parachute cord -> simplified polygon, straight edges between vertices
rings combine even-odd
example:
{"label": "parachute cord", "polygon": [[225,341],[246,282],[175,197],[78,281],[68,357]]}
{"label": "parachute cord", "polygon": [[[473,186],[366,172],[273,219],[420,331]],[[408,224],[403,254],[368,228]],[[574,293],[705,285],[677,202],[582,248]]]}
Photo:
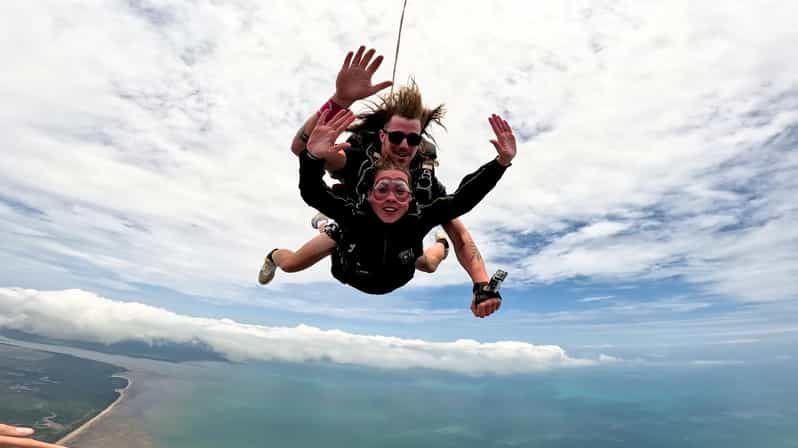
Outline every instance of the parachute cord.
{"label": "parachute cord", "polygon": [[391,89],[391,93],[393,93],[393,89],[395,78],[397,65],[398,61],[398,57],[401,39],[401,36],[407,0],[404,0],[404,2],[401,16],[397,41],[395,52],[392,80]]}

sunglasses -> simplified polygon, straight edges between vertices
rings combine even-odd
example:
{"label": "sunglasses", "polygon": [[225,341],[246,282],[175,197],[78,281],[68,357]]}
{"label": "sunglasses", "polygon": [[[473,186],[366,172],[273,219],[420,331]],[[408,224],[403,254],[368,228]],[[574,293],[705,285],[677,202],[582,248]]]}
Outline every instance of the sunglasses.
{"label": "sunglasses", "polygon": [[407,183],[400,180],[389,180],[385,179],[377,182],[373,189],[374,198],[380,201],[386,200],[391,192],[393,192],[394,196],[397,201],[402,203],[409,202],[411,198],[411,192]]}
{"label": "sunglasses", "polygon": [[393,144],[398,145],[406,138],[409,146],[418,146],[422,140],[422,135],[415,133],[404,134],[406,133],[399,131],[387,131],[383,129],[383,131],[387,133],[389,141]]}

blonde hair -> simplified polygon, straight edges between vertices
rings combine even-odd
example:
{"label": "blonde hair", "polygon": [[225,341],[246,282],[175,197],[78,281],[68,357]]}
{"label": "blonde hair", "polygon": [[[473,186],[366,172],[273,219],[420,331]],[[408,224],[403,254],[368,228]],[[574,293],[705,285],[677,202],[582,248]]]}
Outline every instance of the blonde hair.
{"label": "blonde hair", "polygon": [[420,90],[415,81],[411,79],[408,85],[400,87],[396,91],[380,97],[379,101],[370,103],[368,111],[358,116],[359,121],[349,129],[353,134],[361,131],[374,132],[383,128],[394,115],[409,119],[417,119],[421,122],[421,134],[429,136],[426,129],[432,122],[445,129],[442,120],[445,113],[445,106],[441,104],[433,108],[429,109],[424,106]]}

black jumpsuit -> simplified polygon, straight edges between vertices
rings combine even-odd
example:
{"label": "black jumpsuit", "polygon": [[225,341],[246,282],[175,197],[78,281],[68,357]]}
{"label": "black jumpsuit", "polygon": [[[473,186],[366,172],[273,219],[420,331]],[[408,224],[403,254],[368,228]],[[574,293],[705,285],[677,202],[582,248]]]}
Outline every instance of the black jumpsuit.
{"label": "black jumpsuit", "polygon": [[382,222],[376,215],[367,201],[358,203],[351,198],[335,194],[323,180],[324,161],[313,159],[306,150],[300,154],[300,192],[306,203],[336,221],[341,229],[332,258],[332,274],[338,280],[368,294],[385,294],[405,285],[414,276],[416,259],[423,254],[423,237],[434,227],[452,220],[468,212],[482,200],[496,184],[507,168],[492,160],[464,178],[454,194],[443,196],[423,205],[411,201],[407,214],[394,223],[388,224]]}

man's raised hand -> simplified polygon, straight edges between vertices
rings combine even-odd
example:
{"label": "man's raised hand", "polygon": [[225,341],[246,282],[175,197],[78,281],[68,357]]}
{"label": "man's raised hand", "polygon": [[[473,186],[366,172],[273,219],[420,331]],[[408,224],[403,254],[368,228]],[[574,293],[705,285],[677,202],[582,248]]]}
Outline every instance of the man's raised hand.
{"label": "man's raised hand", "polygon": [[517,152],[516,141],[514,134],[508,123],[497,114],[492,114],[489,121],[497,139],[490,141],[494,146],[498,154],[498,162],[506,167],[511,163]]}
{"label": "man's raised hand", "polygon": [[384,81],[377,84],[372,84],[372,77],[383,61],[383,56],[379,55],[372,60],[376,51],[372,48],[365,52],[365,46],[360,46],[356,53],[348,52],[336,80],[336,92],[332,100],[340,106],[346,108],[356,101],[370,96],[392,85],[392,81]]}
{"label": "man's raised hand", "polygon": [[346,148],[348,144],[335,145],[335,140],[344,132],[355,119],[354,114],[346,108],[335,114],[328,122],[327,117],[329,111],[325,110],[321,112],[314,128],[308,139],[307,147],[309,152],[314,156],[318,158],[325,158],[329,154]]}

